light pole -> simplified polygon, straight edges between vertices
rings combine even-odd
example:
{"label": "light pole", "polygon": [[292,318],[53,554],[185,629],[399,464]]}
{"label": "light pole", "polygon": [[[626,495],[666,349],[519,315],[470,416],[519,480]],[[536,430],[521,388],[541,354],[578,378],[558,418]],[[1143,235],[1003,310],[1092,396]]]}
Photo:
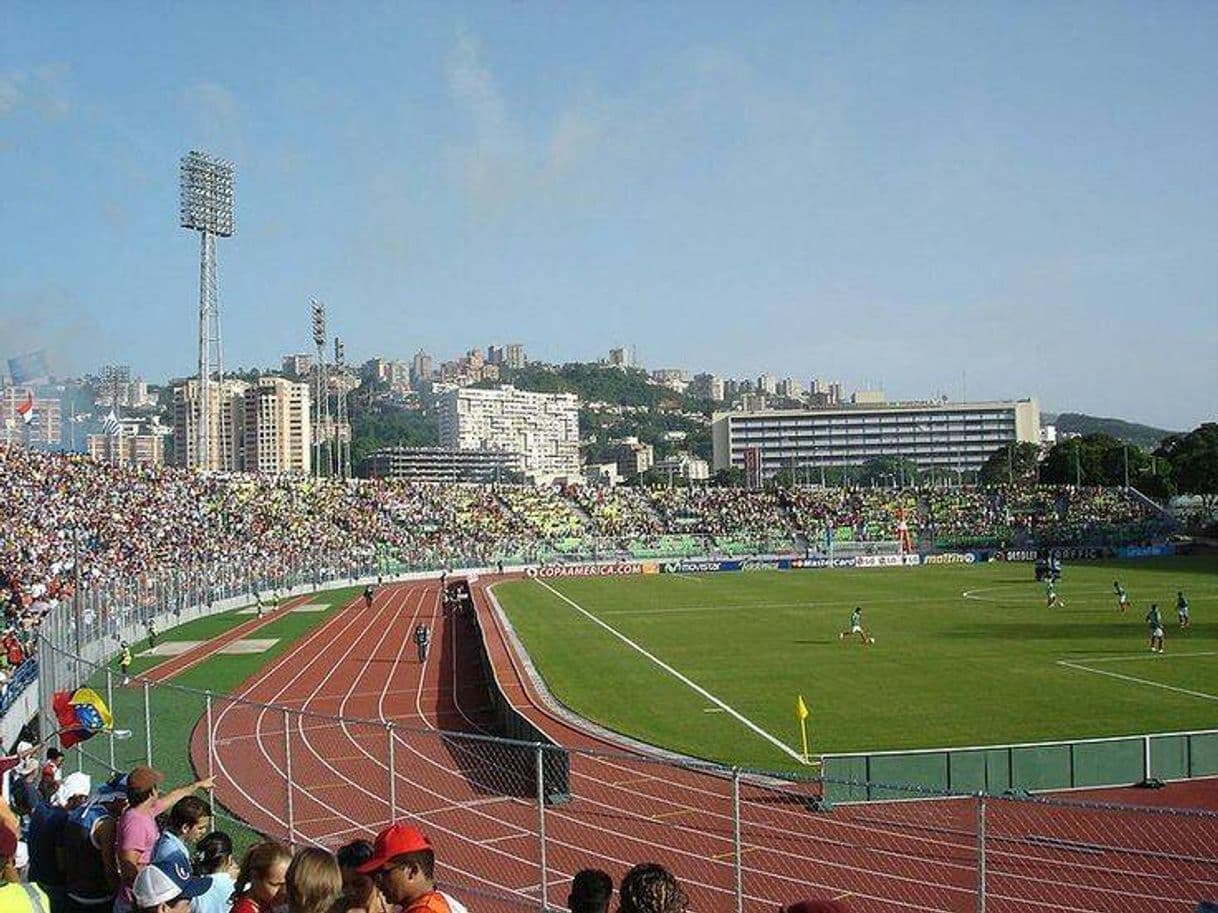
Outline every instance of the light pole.
{"label": "light pole", "polygon": [[[210,467],[211,442],[210,438],[211,396],[210,384],[213,360],[222,388],[223,370],[215,243],[216,237],[231,237],[234,233],[234,164],[197,151],[191,151],[180,162],[180,227],[200,232],[201,242],[198,342],[198,385],[195,465],[202,470]],[[219,421],[220,446],[223,451],[223,421]],[[220,468],[227,468],[227,455],[221,455]],[[217,396],[223,401],[222,389],[217,389]]]}
{"label": "light pole", "polygon": [[321,459],[322,445],[325,429],[324,425],[328,417],[328,397],[324,367],[325,361],[326,319],[324,305],[315,299],[311,299],[312,331],[317,353],[317,363],[314,370],[315,384],[314,412],[315,416],[314,441],[314,474],[318,476],[322,475]]}
{"label": "light pole", "polygon": [[1129,488],[1129,462],[1128,443],[1124,441],[1123,446],[1124,468],[1124,487],[1127,492]]}

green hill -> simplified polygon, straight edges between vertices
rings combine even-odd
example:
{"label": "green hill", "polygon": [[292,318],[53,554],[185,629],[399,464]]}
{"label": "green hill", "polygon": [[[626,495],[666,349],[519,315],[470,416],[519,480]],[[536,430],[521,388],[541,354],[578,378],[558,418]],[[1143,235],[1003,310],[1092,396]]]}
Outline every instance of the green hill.
{"label": "green hill", "polygon": [[1042,421],[1047,424],[1051,423],[1056,425],[1059,435],[1067,433],[1075,433],[1084,435],[1098,433],[1108,434],[1118,439],[1146,449],[1153,449],[1164,437],[1175,432],[1155,427],[1114,418],[1090,416],[1085,414],[1066,412],[1056,416],[1054,421],[1047,414],[1042,415]]}

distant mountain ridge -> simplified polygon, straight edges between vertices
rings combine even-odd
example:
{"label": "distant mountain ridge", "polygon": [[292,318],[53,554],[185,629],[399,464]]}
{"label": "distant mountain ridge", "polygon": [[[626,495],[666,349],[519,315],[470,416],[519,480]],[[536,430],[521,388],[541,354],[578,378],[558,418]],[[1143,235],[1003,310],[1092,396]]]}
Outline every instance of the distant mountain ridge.
{"label": "distant mountain ridge", "polygon": [[1093,416],[1080,413],[1065,412],[1060,414],[1042,413],[1042,424],[1052,424],[1056,426],[1059,435],[1067,433],[1088,434],[1103,433],[1143,448],[1154,449],[1164,437],[1177,432],[1114,418]]}

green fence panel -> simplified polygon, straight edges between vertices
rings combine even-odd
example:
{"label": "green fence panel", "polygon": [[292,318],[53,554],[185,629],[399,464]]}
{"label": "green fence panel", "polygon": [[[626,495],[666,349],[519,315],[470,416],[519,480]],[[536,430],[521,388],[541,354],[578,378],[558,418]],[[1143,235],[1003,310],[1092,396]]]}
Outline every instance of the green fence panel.
{"label": "green fence panel", "polygon": [[1150,776],[1162,780],[1173,780],[1184,779],[1189,776],[1189,754],[1188,737],[1181,735],[1167,735],[1152,738],[1150,750],[1151,761],[1150,768]]}
{"label": "green fence panel", "polygon": [[1144,755],[1144,741],[1140,738],[1113,741],[1076,743],[1073,747],[1073,787],[1100,786],[1135,783],[1143,779]]}
{"label": "green fence panel", "polygon": [[1189,751],[1190,765],[1189,776],[1196,777],[1218,775],[1218,733],[1203,733],[1189,736]]}
{"label": "green fence panel", "polygon": [[825,759],[822,770],[822,775],[825,779],[823,789],[825,798],[831,802],[855,802],[866,801],[869,797],[866,782],[868,778],[868,759],[866,755],[852,755]]}
{"label": "green fence panel", "polygon": [[1011,747],[1012,787],[1030,790],[1057,789],[1068,788],[1071,784],[1071,758],[1070,745],[1064,745]]}
{"label": "green fence panel", "polygon": [[953,792],[975,793],[987,790],[987,752],[980,750],[952,751],[947,754],[947,788]]}
{"label": "green fence panel", "polygon": [[992,748],[985,751],[986,782],[987,790],[993,793],[1000,793],[1011,787],[1011,762],[1010,751],[1005,748]]}
{"label": "green fence panel", "polygon": [[[932,752],[912,754],[876,755],[871,757],[870,770],[870,780],[874,783],[919,787],[944,792],[948,787],[947,752]],[[896,799],[917,797],[918,793],[897,789],[892,790],[876,787],[871,790],[871,799]]]}

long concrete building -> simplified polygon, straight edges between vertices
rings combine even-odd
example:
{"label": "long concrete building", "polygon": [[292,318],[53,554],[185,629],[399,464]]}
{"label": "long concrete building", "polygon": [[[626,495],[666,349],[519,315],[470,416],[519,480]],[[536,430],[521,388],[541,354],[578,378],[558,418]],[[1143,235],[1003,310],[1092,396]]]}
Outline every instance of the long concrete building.
{"label": "long concrete building", "polygon": [[1016,442],[1038,443],[1040,431],[1039,407],[1035,399],[1012,401],[965,403],[883,403],[800,410],[719,411],[712,418],[713,464],[716,471],[734,466],[745,470],[752,479],[766,479],[786,468],[798,472],[828,467],[859,465],[879,457],[900,457],[926,468],[965,472],[977,470],[997,448]]}

